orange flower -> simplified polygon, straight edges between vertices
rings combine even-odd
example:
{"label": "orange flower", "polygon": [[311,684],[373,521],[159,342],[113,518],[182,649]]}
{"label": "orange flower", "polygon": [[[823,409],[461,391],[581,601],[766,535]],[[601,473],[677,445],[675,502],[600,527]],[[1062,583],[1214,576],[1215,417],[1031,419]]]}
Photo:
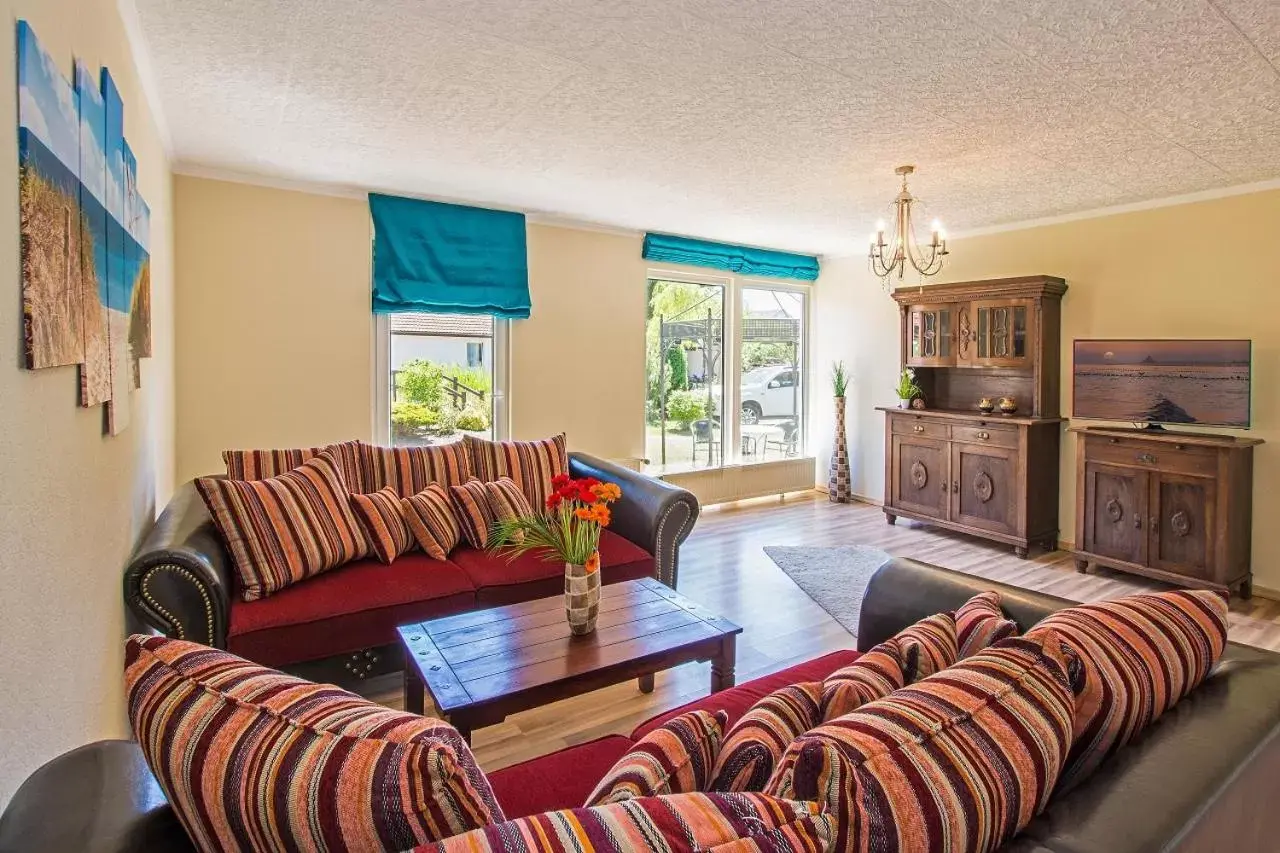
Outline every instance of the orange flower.
{"label": "orange flower", "polygon": [[589,521],[593,520],[594,511],[594,505],[590,506],[579,507],[574,510],[575,517],[585,521]]}
{"label": "orange flower", "polygon": [[621,490],[616,484],[610,483],[599,483],[592,487],[592,490],[597,497],[603,501],[610,502],[618,500],[621,496]]}
{"label": "orange flower", "polygon": [[598,552],[594,552],[587,560],[584,566],[585,570],[588,574],[598,571],[600,567],[600,557]]}

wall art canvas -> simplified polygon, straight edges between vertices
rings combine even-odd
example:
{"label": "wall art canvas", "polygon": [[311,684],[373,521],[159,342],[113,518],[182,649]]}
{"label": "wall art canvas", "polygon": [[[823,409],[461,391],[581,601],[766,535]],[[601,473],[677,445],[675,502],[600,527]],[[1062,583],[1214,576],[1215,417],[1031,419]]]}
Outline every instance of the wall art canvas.
{"label": "wall art canvas", "polygon": [[106,404],[106,426],[115,435],[128,426],[131,392],[140,386],[139,358],[151,356],[150,212],[137,187],[137,162],[124,136],[124,102],[107,68],[95,73],[84,62],[74,62],[72,79],[67,79],[26,22],[17,23],[20,213],[25,354],[26,366],[32,369],[74,364],[80,365],[79,398],[84,407]]}

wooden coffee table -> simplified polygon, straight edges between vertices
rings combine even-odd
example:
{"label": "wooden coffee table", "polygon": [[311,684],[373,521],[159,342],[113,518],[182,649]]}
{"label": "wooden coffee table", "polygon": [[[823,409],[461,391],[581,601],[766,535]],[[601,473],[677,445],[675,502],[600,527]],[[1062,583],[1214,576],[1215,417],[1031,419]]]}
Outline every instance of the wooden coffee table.
{"label": "wooden coffee table", "polygon": [[562,594],[526,603],[471,612],[398,627],[406,651],[405,710],[420,714],[425,712],[424,683],[438,708],[469,742],[473,729],[499,723],[508,715],[637,677],[644,693],[653,690],[653,673],[690,661],[711,660],[711,691],[733,687],[737,635],[743,630],[651,578],[603,586],[596,631],[580,638],[570,635]]}

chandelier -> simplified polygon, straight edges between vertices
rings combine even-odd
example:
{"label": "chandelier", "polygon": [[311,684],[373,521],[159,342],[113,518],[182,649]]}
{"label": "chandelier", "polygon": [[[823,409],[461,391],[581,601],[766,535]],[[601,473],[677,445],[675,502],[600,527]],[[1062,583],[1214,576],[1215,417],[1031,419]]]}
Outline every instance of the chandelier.
{"label": "chandelier", "polygon": [[946,246],[946,235],[939,221],[934,219],[930,227],[930,241],[922,246],[917,239],[913,217],[913,207],[924,204],[909,192],[906,177],[914,172],[914,165],[904,165],[895,169],[895,174],[902,176],[902,187],[892,204],[894,211],[894,231],[887,241],[884,220],[880,220],[870,238],[869,262],[872,272],[886,283],[896,271],[899,281],[904,278],[908,264],[922,276],[932,276],[941,270],[944,256],[948,254]]}

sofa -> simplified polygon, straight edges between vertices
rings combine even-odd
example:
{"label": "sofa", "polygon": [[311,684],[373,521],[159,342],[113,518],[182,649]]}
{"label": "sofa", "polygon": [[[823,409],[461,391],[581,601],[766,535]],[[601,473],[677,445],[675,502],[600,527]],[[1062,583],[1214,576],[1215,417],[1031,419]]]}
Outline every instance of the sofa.
{"label": "sofa", "polygon": [[[1002,850],[1008,853],[1198,853],[1209,851],[1261,853],[1278,849],[1280,811],[1271,804],[1280,771],[1280,655],[1231,642],[1218,668],[1202,685],[1071,792],[1051,800],[1047,809]],[[86,853],[164,853],[193,850],[135,745],[126,741],[103,741],[78,748],[47,763],[22,784],[0,820],[0,853],[42,853],[77,850]],[[692,709],[725,710],[731,723],[758,700],[784,684],[821,679],[858,656],[859,650],[837,651],[668,711],[625,735],[609,735],[491,773],[489,778],[508,818],[582,804],[597,781],[643,735],[676,714]],[[876,572],[863,599],[857,647],[863,652],[927,615],[957,608],[977,592],[993,588],[1001,593],[1003,609],[1023,630],[1071,602],[904,559],[893,559]]]}
{"label": "sofa", "polygon": [[[563,566],[530,553],[513,560],[461,545],[442,563],[414,550],[386,565],[370,557],[331,570],[261,599],[245,602],[237,593],[232,560],[193,481],[179,487],[124,572],[124,600],[136,627],[224,649],[255,662],[318,680],[349,682],[401,669],[403,657],[395,633],[396,626],[479,608],[522,602],[563,592]],[[569,453],[569,474],[619,484],[625,497],[613,506],[613,520],[601,539],[602,581],[607,584],[651,576],[672,587],[677,583],[679,546],[691,532],[700,510],[697,501],[688,491],[593,456]]]}

